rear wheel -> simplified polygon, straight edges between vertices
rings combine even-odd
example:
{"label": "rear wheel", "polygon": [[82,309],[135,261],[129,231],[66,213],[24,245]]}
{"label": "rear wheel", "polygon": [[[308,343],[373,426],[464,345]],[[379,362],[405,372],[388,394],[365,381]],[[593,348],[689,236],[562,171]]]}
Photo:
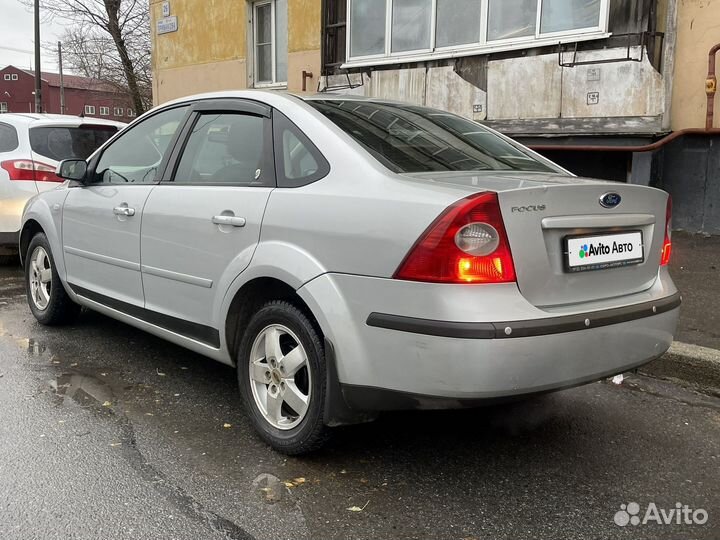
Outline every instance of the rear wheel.
{"label": "rear wheel", "polygon": [[68,323],[75,319],[80,310],[80,306],[74,303],[67,294],[60,280],[47,238],[43,233],[39,233],[34,236],[29,245],[25,265],[26,288],[29,306],[34,316],[43,325],[58,325]]}
{"label": "rear wheel", "polygon": [[307,316],[295,306],[285,301],[272,301],[261,307],[251,319],[244,334],[239,350],[237,361],[238,379],[244,404],[254,426],[262,438],[278,451],[291,455],[309,452],[318,448],[326,441],[328,433],[323,421],[326,379],[324,352],[320,337]]}

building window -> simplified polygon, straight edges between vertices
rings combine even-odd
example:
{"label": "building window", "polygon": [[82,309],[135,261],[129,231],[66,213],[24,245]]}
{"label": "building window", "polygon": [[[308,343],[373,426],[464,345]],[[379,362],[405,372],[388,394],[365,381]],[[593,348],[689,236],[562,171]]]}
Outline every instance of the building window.
{"label": "building window", "polygon": [[95,106],[89,105],[85,105],[84,108],[84,113],[87,114],[95,114]]}
{"label": "building window", "polygon": [[0,113],[7,113],[8,111],[8,106],[7,102],[0,102]]}
{"label": "building window", "polygon": [[114,116],[118,117],[122,117],[124,112],[122,107],[115,107],[113,110],[113,112]]}
{"label": "building window", "polygon": [[[349,30],[346,40],[349,53],[347,63],[368,65],[411,61],[412,57],[428,59],[524,48],[605,37],[607,33],[609,0],[347,0],[347,12],[349,16]],[[326,19],[325,38],[326,48],[331,38],[330,12],[333,8],[333,2],[326,0]]]}
{"label": "building window", "polygon": [[324,24],[323,35],[323,75],[332,74],[334,70],[342,65],[346,59],[347,0],[325,0],[323,24]]}
{"label": "building window", "polygon": [[9,74],[4,74],[4,80],[7,81],[11,80],[11,75]]}
{"label": "building window", "polygon": [[18,79],[18,75],[16,74],[12,74],[11,77],[12,81],[17,81]]}
{"label": "building window", "polygon": [[286,85],[287,78],[288,34],[287,0],[264,0],[253,3],[253,18],[252,25],[254,68],[254,86]]}
{"label": "building window", "polygon": [[101,106],[99,108],[100,115],[103,116],[108,116],[109,114],[109,107]]}
{"label": "building window", "polygon": [[133,109],[129,108],[127,108],[127,116],[130,117],[134,117],[135,115]]}

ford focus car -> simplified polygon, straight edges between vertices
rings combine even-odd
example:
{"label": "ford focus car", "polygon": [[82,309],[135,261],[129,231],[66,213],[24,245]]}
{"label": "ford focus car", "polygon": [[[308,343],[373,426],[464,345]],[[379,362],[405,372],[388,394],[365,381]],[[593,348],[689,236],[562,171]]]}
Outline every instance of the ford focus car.
{"label": "ford focus car", "polygon": [[67,115],[21,113],[9,113],[0,115],[0,263],[17,262],[18,239],[22,212],[27,201],[38,193],[57,186],[63,180],[55,175],[56,166],[62,159],[77,158],[85,159],[125,125],[118,122]]}
{"label": "ford focus car", "polygon": [[593,381],[632,369],[664,354],[673,339],[681,299],[668,273],[671,205],[667,193],[653,188],[578,178],[513,141],[474,122],[441,111],[400,103],[338,96],[300,97],[268,92],[242,91],[200,95],[171,102],[148,112],[100,148],[87,160],[66,160],[57,169],[65,183],[34,198],[25,209],[20,240],[31,312],[43,325],[69,322],[83,305],[236,368],[242,401],[256,430],[274,449],[293,454],[311,451],[325,441],[332,426],[367,421],[385,410],[464,407],[556,390]]}

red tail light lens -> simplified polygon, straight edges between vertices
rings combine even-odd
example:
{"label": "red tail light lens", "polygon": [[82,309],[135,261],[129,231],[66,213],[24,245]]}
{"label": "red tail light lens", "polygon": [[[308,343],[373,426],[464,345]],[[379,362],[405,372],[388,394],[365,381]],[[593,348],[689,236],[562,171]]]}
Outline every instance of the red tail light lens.
{"label": "red tail light lens", "polygon": [[672,250],[671,235],[672,206],[672,200],[670,196],[668,196],[666,211],[666,221],[665,234],[662,251],[660,265],[665,266],[669,264]]}
{"label": "red tail light lens", "polygon": [[472,195],[453,204],[430,225],[410,251],[396,272],[393,278],[414,281],[454,283],[495,283],[514,282],[516,278],[513,261],[496,193],[486,192]]}
{"label": "red tail light lens", "polygon": [[0,166],[9,173],[10,180],[18,180],[48,182],[60,182],[64,181],[55,174],[55,167],[39,162],[31,160],[10,160],[0,162]]}

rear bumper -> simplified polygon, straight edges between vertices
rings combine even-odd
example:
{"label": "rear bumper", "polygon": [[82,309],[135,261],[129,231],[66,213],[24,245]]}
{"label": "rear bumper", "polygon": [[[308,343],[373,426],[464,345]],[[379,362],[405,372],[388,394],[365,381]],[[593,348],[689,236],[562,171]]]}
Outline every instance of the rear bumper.
{"label": "rear bumper", "polygon": [[326,275],[312,281],[299,291],[318,318],[324,332],[335,348],[338,376],[345,400],[352,409],[366,411],[405,408],[451,408],[472,405],[478,402],[551,391],[590,382],[637,367],[662,355],[672,342],[678,319],[680,298],[666,270],[662,269],[658,280],[651,289],[642,293],[573,308],[542,310],[528,304],[514,285],[485,288],[471,286],[465,289],[353,276]]}

